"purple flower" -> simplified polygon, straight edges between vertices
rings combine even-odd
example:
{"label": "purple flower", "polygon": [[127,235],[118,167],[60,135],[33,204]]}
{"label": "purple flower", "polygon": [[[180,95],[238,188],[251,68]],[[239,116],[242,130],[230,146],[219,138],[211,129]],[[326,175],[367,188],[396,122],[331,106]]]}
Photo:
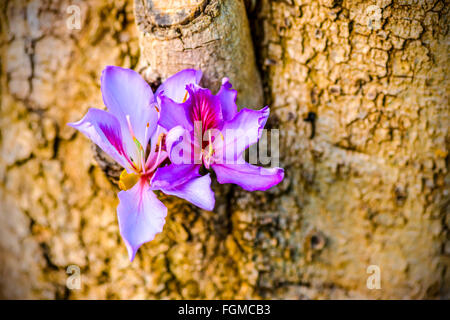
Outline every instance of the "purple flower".
{"label": "purple flower", "polygon": [[[221,88],[217,95],[212,95],[210,91],[198,86],[202,73],[192,69],[186,69],[169,78],[159,87],[154,95],[150,87],[140,75],[132,70],[109,66],[103,71],[101,79],[101,89],[104,102],[108,110],[90,109],[83,119],[69,125],[82,132],[124,168],[120,177],[119,186],[122,190],[118,195],[120,201],[117,210],[120,232],[125,242],[131,262],[142,244],[154,239],[155,235],[162,232],[168,210],[152,191],[159,190],[166,194],[180,197],[206,210],[213,210],[215,201],[211,186],[210,174],[200,175],[201,166],[214,170],[220,183],[235,183],[247,190],[265,190],[277,184],[283,179],[284,173],[282,168],[262,168],[245,162],[243,153],[249,146],[258,142],[269,114],[268,107],[258,110],[242,109],[238,114],[235,102],[237,93],[225,77]],[[168,157],[172,163],[166,165]]]}
{"label": "purple flower", "polygon": [[[166,175],[170,176],[172,171],[183,170],[187,172],[198,170],[202,164],[215,171],[219,183],[234,183],[249,191],[265,190],[279,183],[284,178],[284,170],[280,168],[265,168],[246,163],[242,154],[249,146],[258,142],[269,115],[269,107],[258,110],[244,109],[237,113],[236,100],[237,92],[233,89],[227,78],[223,79],[222,86],[217,95],[211,94],[210,90],[202,88],[198,86],[200,72],[195,76],[196,81],[192,81],[183,87],[178,80],[178,85],[168,88],[164,84],[157,90],[157,98],[160,102],[161,110],[159,125],[169,131],[166,137],[166,147],[172,164],[164,168]],[[175,79],[184,79],[188,71],[184,70],[171,77],[166,83],[175,82]],[[163,188],[168,180],[162,180],[155,184]]]}
{"label": "purple flower", "polygon": [[[83,119],[69,125],[83,133],[123,167],[119,185],[122,190],[118,195],[120,201],[117,210],[120,232],[126,244],[130,260],[134,259],[136,252],[143,243],[153,240],[156,234],[162,232],[168,210],[152,191],[159,190],[167,194],[178,196],[206,210],[212,210],[214,206],[214,195],[209,187],[211,182],[209,174],[201,176],[198,167],[180,166],[169,172],[168,167],[160,167],[167,156],[163,142],[165,130],[157,125],[159,115],[157,102],[150,87],[142,77],[134,71],[112,66],[104,68],[101,79],[101,89],[104,103],[109,111],[91,108]],[[158,88],[157,92],[163,91],[171,95],[175,102],[184,99],[177,95],[179,86],[183,88],[188,84],[198,83],[202,74],[195,70],[184,70],[182,74],[169,79]]]}

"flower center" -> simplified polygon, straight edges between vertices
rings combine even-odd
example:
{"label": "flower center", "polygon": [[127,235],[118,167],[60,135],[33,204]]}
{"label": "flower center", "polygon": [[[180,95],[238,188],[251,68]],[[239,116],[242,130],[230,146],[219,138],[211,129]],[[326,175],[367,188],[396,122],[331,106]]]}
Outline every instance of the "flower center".
{"label": "flower center", "polygon": [[129,190],[141,179],[146,179],[150,184],[150,180],[156,168],[159,164],[161,159],[162,145],[164,141],[164,133],[159,134],[155,149],[156,150],[151,150],[151,145],[148,141],[149,137],[148,138],[149,123],[146,124],[144,135],[144,140],[146,147],[145,149],[136,137],[131,123],[130,116],[126,115],[128,127],[130,133],[137,150],[135,154],[138,158],[134,159],[130,156],[133,172],[129,173],[124,169],[121,174],[119,180],[119,187],[123,190]]}
{"label": "flower center", "polygon": [[197,130],[201,131],[202,135],[206,133],[208,129],[216,128],[219,127],[220,119],[214,107],[214,101],[212,101],[210,96],[208,96],[205,92],[201,91],[191,93],[192,104],[191,113],[191,117]]}
{"label": "flower center", "polygon": [[214,130],[209,129],[205,134],[204,138],[202,142],[202,147],[201,156],[203,160],[203,162],[206,168],[209,169],[211,164],[212,164],[214,154],[216,152],[214,147],[217,136],[212,133],[213,131],[219,135],[222,141],[224,141],[224,139],[223,135],[220,131],[216,130],[212,129]]}
{"label": "flower center", "polygon": [[[133,126],[132,128],[130,117],[129,115],[126,115],[127,122],[129,131],[133,140],[134,143],[137,149],[136,156],[137,154],[137,159],[132,159],[132,161],[134,165],[134,169],[138,174],[143,173],[145,174],[145,161],[146,151],[142,145],[136,137],[134,133]],[[147,142],[148,136],[149,123],[146,124],[146,125],[144,137],[144,141]]]}

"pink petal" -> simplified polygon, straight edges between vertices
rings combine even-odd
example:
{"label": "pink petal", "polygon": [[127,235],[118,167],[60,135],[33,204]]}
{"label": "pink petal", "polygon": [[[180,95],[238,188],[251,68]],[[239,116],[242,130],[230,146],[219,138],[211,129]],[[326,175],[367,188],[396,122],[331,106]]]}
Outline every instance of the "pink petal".
{"label": "pink petal", "polygon": [[160,87],[156,90],[155,95],[158,96],[162,91],[165,96],[178,103],[182,103],[186,96],[186,85],[191,84],[197,84],[201,81],[202,73],[200,70],[190,69],[185,69],[173,75],[163,82]]}
{"label": "pink petal", "polygon": [[165,218],[167,214],[167,209],[162,202],[158,200],[146,180],[142,180],[129,190],[119,192],[118,196],[120,201],[117,211],[119,224],[120,233],[125,242],[127,248],[130,261],[133,261],[136,253],[141,245],[154,239],[155,235],[162,232],[165,222]]}
{"label": "pink petal", "polygon": [[165,167],[159,168],[152,179],[152,187],[160,190],[167,194],[176,196],[186,200],[199,207],[206,210],[212,211],[215,203],[214,192],[210,189],[211,182],[210,175],[200,176],[199,171],[200,165],[176,165],[172,164]]}
{"label": "pink petal", "polygon": [[90,108],[84,118],[77,122],[67,124],[70,126],[80,131],[96,144],[123,167],[131,170],[130,161],[123,142],[119,121],[111,114],[103,110],[92,108]]}
{"label": "pink petal", "polygon": [[223,135],[223,139],[215,139],[214,148],[216,150],[215,161],[219,163],[225,163],[232,164],[240,161],[243,151],[247,149],[250,145],[257,143],[261,135],[269,114],[269,108],[267,107],[260,110],[243,109],[230,121],[225,122],[221,131]]}
{"label": "pink petal", "polygon": [[215,172],[219,183],[232,183],[240,186],[247,191],[266,190],[282,181],[284,177],[284,170],[281,168],[264,168],[245,163],[246,164],[225,165],[213,164],[212,168]]}
{"label": "pink petal", "polygon": [[126,117],[128,115],[130,119],[131,126],[137,139],[142,145],[145,151],[149,138],[155,131],[158,118],[157,112],[155,108],[155,102],[152,90],[146,81],[136,72],[132,70],[114,66],[108,66],[102,71],[101,82],[101,89],[104,102],[109,111],[119,120],[125,142],[130,146],[129,150],[135,150],[130,147],[135,144],[131,137]]}
{"label": "pink petal", "polygon": [[237,112],[237,107],[236,103],[237,91],[233,89],[231,84],[227,78],[222,79],[222,85],[217,95],[220,99],[223,118],[224,121],[228,121],[234,118]]}

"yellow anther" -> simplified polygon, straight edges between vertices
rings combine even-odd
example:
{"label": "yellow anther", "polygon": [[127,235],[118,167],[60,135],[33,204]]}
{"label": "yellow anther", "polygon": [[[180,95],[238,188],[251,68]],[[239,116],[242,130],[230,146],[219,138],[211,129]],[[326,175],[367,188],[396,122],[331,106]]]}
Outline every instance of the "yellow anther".
{"label": "yellow anther", "polygon": [[162,149],[163,140],[165,136],[165,133],[160,133],[158,136],[157,142],[155,146],[155,151],[158,152]]}
{"label": "yellow anther", "polygon": [[124,169],[120,175],[119,184],[119,188],[122,190],[126,190],[124,191],[131,189],[139,180],[139,175],[132,173],[130,174]]}
{"label": "yellow anther", "polygon": [[188,96],[188,91],[186,91],[183,101],[182,100],[183,103],[187,100]]}
{"label": "yellow anther", "polygon": [[213,153],[214,152],[212,144],[211,130],[208,131],[209,135],[209,155],[210,157]]}
{"label": "yellow anther", "polygon": [[165,135],[165,133],[161,132],[163,133],[160,133],[158,137],[157,144],[160,144]]}

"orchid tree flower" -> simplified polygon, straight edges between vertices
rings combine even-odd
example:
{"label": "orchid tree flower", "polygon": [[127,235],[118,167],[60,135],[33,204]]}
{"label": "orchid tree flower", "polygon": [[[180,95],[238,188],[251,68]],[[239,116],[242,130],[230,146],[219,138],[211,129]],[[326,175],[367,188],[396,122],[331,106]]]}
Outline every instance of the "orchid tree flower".
{"label": "orchid tree flower", "polygon": [[[168,131],[166,138],[166,147],[172,164],[164,168],[165,171],[177,170],[185,172],[197,171],[202,164],[208,169],[212,169],[216,174],[219,183],[234,183],[249,191],[266,190],[280,182],[284,176],[284,170],[280,168],[266,168],[247,163],[244,159],[244,152],[249,146],[258,142],[269,115],[269,107],[259,110],[243,109],[238,113],[236,102],[237,91],[233,89],[228,79],[224,77],[220,91],[214,96],[209,89],[201,88],[196,80],[184,86],[173,86],[169,89],[164,84],[157,90],[157,98],[160,102],[161,110],[159,124]],[[172,82],[187,83],[179,79],[186,79],[189,71],[185,70],[180,72],[167,80],[167,84]],[[202,74],[198,71],[196,79]]]}
{"label": "orchid tree flower", "polygon": [[[159,109],[154,95],[149,85],[138,73],[132,70],[108,65],[104,70],[101,77],[101,91],[107,111],[91,108],[81,121],[68,124],[83,133],[124,168],[120,178],[119,187],[123,190],[118,193],[120,202],[117,208],[117,212],[120,232],[128,251],[129,259],[133,260],[138,249],[143,243],[153,240],[156,234],[162,232],[168,210],[152,191],[159,190],[170,195],[174,195],[187,200],[203,209],[210,210],[214,209],[214,193],[205,191],[210,189],[211,180],[209,174],[201,176],[197,168],[193,168],[187,172],[179,169],[169,172],[162,165],[163,161],[167,159],[167,153],[163,143],[165,130],[158,125]],[[198,72],[194,70],[186,70],[183,79],[174,78],[165,82],[162,86],[167,93],[176,92],[179,85],[184,86],[188,83],[198,83]]]}

